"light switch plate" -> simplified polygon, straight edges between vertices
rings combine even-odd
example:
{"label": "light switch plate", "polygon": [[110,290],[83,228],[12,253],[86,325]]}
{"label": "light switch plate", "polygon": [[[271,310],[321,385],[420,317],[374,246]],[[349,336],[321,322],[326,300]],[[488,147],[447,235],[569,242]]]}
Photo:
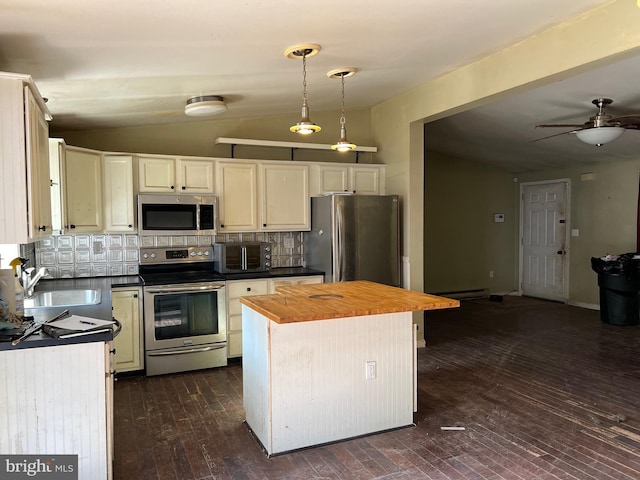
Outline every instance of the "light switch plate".
{"label": "light switch plate", "polygon": [[505,222],[505,215],[502,213],[497,213],[495,214],[494,215],[494,223],[501,223]]}

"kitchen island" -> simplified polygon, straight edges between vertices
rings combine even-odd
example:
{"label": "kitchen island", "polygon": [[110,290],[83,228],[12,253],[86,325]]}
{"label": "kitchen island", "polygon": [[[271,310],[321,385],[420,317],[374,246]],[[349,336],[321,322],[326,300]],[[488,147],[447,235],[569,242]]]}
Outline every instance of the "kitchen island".
{"label": "kitchen island", "polygon": [[243,391],[246,422],[269,456],[298,449],[412,425],[416,402],[416,333],[411,311],[458,307],[459,301],[364,281],[281,287],[278,294],[241,297],[243,330]]}

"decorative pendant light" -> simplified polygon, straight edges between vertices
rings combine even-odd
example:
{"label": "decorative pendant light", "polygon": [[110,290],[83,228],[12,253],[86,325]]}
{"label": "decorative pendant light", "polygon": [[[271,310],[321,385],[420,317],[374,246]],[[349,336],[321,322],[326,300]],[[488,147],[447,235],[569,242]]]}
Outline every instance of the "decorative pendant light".
{"label": "decorative pendant light", "polygon": [[306,135],[320,131],[321,127],[313,123],[309,118],[309,111],[306,86],[306,59],[317,54],[320,50],[320,46],[316,44],[304,44],[291,47],[284,52],[285,56],[293,59],[302,58],[303,68],[303,100],[301,112],[301,120],[290,128],[290,132]]}
{"label": "decorative pendant light", "polygon": [[327,76],[331,78],[341,78],[341,99],[342,101],[341,106],[340,129],[340,137],[337,143],[331,146],[331,149],[344,152],[356,149],[356,145],[348,141],[346,134],[346,129],[344,91],[344,79],[353,75],[358,71],[355,67],[348,67],[334,70],[327,73]]}

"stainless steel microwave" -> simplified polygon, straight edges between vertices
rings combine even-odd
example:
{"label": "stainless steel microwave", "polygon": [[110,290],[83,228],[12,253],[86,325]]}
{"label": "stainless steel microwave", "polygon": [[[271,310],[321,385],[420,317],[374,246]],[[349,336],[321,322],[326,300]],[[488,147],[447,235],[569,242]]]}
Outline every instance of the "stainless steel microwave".
{"label": "stainless steel microwave", "polygon": [[138,235],[212,235],[216,234],[217,216],[217,200],[216,196],[172,194],[139,194],[137,199],[138,207]]}
{"label": "stainless steel microwave", "polygon": [[220,273],[241,273],[262,272],[270,270],[271,266],[271,244],[267,242],[245,242],[233,243],[213,243],[214,270]]}

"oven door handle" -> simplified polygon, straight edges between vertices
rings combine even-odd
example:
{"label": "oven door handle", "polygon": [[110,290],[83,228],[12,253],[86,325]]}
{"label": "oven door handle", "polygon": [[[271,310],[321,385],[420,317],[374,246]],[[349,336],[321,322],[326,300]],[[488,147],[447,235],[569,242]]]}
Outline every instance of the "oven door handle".
{"label": "oven door handle", "polygon": [[144,292],[151,294],[162,294],[179,293],[198,292],[202,292],[204,293],[217,291],[225,287],[222,285],[216,285],[194,286],[180,285],[182,286],[170,287],[145,287]]}
{"label": "oven door handle", "polygon": [[148,351],[147,354],[149,356],[166,356],[180,354],[197,353],[204,352],[226,348],[226,343],[214,346],[208,346],[196,348],[192,348],[180,350],[166,351],[160,351],[156,352],[152,351]]}

